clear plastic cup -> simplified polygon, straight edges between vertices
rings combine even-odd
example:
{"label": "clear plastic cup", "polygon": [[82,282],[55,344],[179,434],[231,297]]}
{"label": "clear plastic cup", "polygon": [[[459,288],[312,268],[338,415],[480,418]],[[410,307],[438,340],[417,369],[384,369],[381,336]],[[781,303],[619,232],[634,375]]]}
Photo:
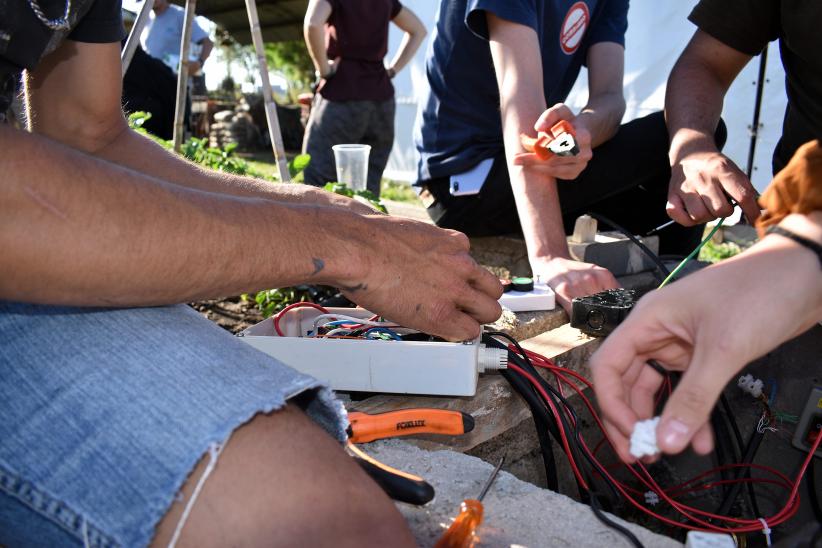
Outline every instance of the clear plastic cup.
{"label": "clear plastic cup", "polygon": [[352,190],[365,190],[367,186],[368,165],[368,161],[371,148],[370,145],[358,144],[339,144],[331,147],[334,153],[335,159],[337,178],[337,182],[344,183],[349,186]]}

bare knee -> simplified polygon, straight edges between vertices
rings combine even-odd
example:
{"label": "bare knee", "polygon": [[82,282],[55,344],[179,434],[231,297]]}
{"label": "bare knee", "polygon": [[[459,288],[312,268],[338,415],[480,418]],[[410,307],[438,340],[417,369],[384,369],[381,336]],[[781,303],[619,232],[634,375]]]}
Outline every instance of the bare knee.
{"label": "bare knee", "polygon": [[[234,433],[219,457],[218,464],[205,482],[179,537],[178,545],[317,545],[353,546],[384,545],[400,546],[413,544],[413,540],[402,517],[388,498],[345,453],[341,447],[298,409],[288,405],[284,410],[268,415],[259,415]],[[207,454],[195,468],[182,489],[183,501],[174,504],[158,526],[153,546],[166,546],[171,539],[184,508],[209,460]]]}

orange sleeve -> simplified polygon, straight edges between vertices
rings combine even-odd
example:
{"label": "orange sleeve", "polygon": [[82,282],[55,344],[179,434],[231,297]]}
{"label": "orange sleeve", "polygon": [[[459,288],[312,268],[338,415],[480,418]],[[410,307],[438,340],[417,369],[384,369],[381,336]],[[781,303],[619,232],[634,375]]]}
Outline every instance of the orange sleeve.
{"label": "orange sleeve", "polygon": [[777,224],[788,215],[794,213],[805,214],[822,209],[822,148],[818,140],[814,140],[803,145],[799,148],[787,166],[776,175],[774,179],[759,199],[760,206],[766,210],[757,222],[761,237],[766,227]]}

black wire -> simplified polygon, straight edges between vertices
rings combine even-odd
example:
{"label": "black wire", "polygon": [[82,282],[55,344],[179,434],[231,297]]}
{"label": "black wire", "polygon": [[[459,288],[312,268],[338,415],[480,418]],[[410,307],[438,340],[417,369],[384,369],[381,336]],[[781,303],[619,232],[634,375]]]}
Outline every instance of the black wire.
{"label": "black wire", "polygon": [[[755,426],[745,450],[745,453],[740,464],[744,465],[748,465],[752,463],[759,447],[764,437],[764,432],[760,432]],[[727,515],[730,509],[737,497],[742,484],[736,483],[725,498],[716,513],[719,515]],[[741,478],[745,472],[736,474],[737,479]],[[760,515],[755,516],[760,518]]]}
{"label": "black wire", "polygon": [[558,492],[558,479],[555,460],[548,432],[555,428],[548,415],[547,411],[541,403],[536,393],[527,381],[517,375],[512,371],[502,370],[501,374],[524,400],[531,410],[537,433],[546,475],[546,482],[549,489]]}
{"label": "black wire", "polygon": [[734,457],[735,461],[738,461],[744,446],[742,435],[726,396],[723,392],[720,396],[720,402],[726,418],[730,424],[739,453],[734,452]]}
{"label": "black wire", "polygon": [[812,510],[818,522],[822,523],[822,505],[820,505],[819,492],[817,489],[816,476],[816,466],[820,459],[816,457],[814,457],[809,465],[806,479],[808,490],[810,495],[809,498]]}
{"label": "black wire", "polygon": [[592,492],[590,494],[591,503],[590,506],[594,514],[598,520],[608,527],[620,533],[624,536],[637,548],[644,548],[644,546],[634,534],[627,528],[612,520],[604,514],[599,506],[599,502],[596,493]]}
{"label": "black wire", "polygon": [[635,244],[652,260],[661,273],[657,277],[662,282],[670,273],[670,272],[659,257],[649,248],[634,235],[629,231],[620,225],[608,218],[600,214],[592,212],[586,213],[598,221],[606,224],[624,235]]}
{"label": "black wire", "polygon": [[[739,461],[735,457],[733,449],[728,447],[729,439],[729,433],[726,422],[724,421],[719,408],[714,408],[711,414],[710,419],[711,425],[714,431],[715,446],[714,455],[716,458],[716,463],[720,470],[720,476],[722,480],[729,480],[733,478],[736,471],[721,468],[727,464]],[[726,482],[722,487],[723,501],[730,491],[730,486]]]}
{"label": "black wire", "polygon": [[[509,352],[509,358],[531,375],[546,392],[555,408],[559,411],[561,407],[565,408],[573,419],[574,427],[570,427],[565,413],[557,412],[564,431],[574,433],[569,439],[569,447],[575,462],[582,463],[580,456],[594,468],[609,488],[614,498],[619,500],[620,494],[612,482],[607,479],[606,472],[596,460],[586,451],[582,449],[582,437],[580,429],[581,421],[573,406],[552,386],[537,372],[524,350],[514,338],[504,332],[488,332],[489,336],[500,336],[511,342],[519,352],[519,356]],[[581,498],[585,500],[587,492],[580,486]],[[492,344],[503,346],[491,337]]]}
{"label": "black wire", "polygon": [[[500,332],[490,332],[484,343],[507,349],[505,345],[495,340],[492,336],[500,336],[511,342],[520,354],[509,352],[509,359],[533,376],[546,391],[558,411],[558,415],[563,428],[566,432],[573,431],[573,435],[569,440],[569,446],[576,462],[581,463],[578,453],[595,469],[613,492],[615,496],[619,495],[612,483],[607,478],[603,469],[588,453],[580,448],[581,437],[580,426],[581,422],[575,410],[564,397],[555,390],[536,370],[525,352],[516,340],[508,334]],[[602,511],[601,503],[598,495],[593,488],[594,483],[592,475],[583,469],[589,489],[583,492],[580,485],[581,495],[588,495],[582,499],[587,499],[594,514],[603,524],[625,536],[635,547],[644,548],[639,540],[631,531],[607,517]],[[566,420],[565,413],[561,412],[559,403],[555,400],[559,400],[573,418],[574,426],[572,430]],[[507,379],[519,377],[514,371],[508,369],[505,373]],[[537,414],[544,414],[551,418],[544,406]],[[525,383],[526,378],[519,379]]]}
{"label": "black wire", "polygon": [[[743,452],[744,445],[741,433],[734,414],[731,409],[728,401],[724,393],[720,395],[720,401],[726,420],[729,422],[739,451],[734,453],[734,462],[739,462]],[[755,516],[758,517],[763,515],[760,511],[755,490],[752,481],[745,484],[750,504]],[[743,477],[747,479],[751,479],[751,468],[743,469]]]}
{"label": "black wire", "polygon": [[[488,332],[483,339],[485,343],[507,350],[507,346],[493,338],[495,335],[501,337],[509,341],[518,350],[519,355],[509,351],[509,359],[522,368],[538,381],[545,381],[542,377],[536,370],[524,350],[514,338],[507,334],[502,332]],[[566,432],[572,431],[569,426],[563,413],[558,412],[560,424],[556,424],[553,416],[548,411],[546,404],[542,403],[541,396],[536,396],[539,402],[539,409],[543,410],[546,418],[555,427],[550,431],[556,442],[561,444],[560,427]],[[587,492],[579,481],[575,474],[575,478],[581,500],[587,502],[588,496]],[[579,456],[574,446],[569,441],[569,445],[575,462],[579,462]],[[571,408],[577,425],[579,424],[573,408]],[[555,408],[559,409],[560,406],[552,399]],[[548,384],[549,393],[555,389]],[[530,385],[524,378],[523,381]]]}

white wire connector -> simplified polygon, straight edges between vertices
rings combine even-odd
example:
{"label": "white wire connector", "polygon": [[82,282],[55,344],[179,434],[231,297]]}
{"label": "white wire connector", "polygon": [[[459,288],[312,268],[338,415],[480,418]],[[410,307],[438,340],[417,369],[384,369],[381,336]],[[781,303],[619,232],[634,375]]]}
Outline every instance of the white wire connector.
{"label": "white wire connector", "polygon": [[484,344],[481,344],[479,350],[477,364],[477,369],[479,373],[507,369],[508,365],[508,350],[503,348],[490,347]]}
{"label": "white wire connector", "polygon": [[654,491],[648,491],[644,493],[645,503],[651,506],[656,506],[660,501],[659,495]]}
{"label": "white wire connector", "polygon": [[629,450],[632,456],[639,458],[654,455],[660,452],[656,442],[656,429],[661,417],[653,417],[655,418],[637,422],[631,435]]}
{"label": "white wire connector", "polygon": [[755,398],[759,398],[762,394],[764,385],[763,380],[754,378],[752,374],[746,374],[738,379],[737,386],[744,392]]}

